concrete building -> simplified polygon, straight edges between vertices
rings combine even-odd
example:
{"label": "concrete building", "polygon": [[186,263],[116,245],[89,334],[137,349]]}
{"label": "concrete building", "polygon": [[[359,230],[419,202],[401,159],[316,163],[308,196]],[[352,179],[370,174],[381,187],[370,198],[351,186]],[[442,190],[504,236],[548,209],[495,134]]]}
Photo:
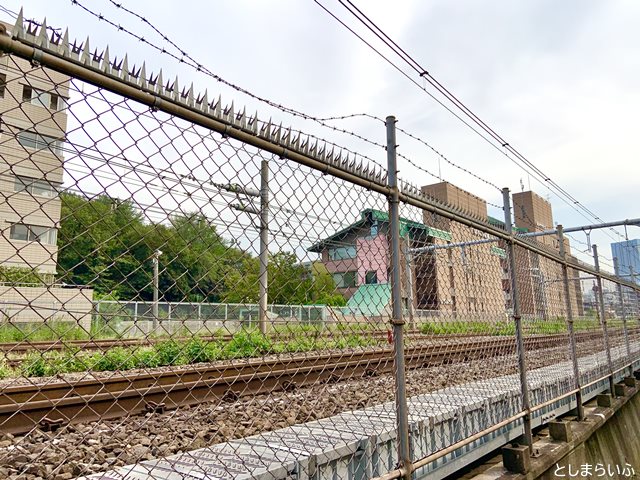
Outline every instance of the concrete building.
{"label": "concrete building", "polygon": [[[90,329],[93,294],[92,288],[63,288],[53,283],[57,272],[58,232],[61,214],[60,187],[63,182],[63,148],[67,126],[67,101],[69,97],[70,78],[56,72],[36,66],[14,56],[2,55],[0,61],[0,268],[7,272],[26,272],[26,278],[33,279],[32,271],[42,280],[36,285],[25,285],[18,281],[0,282],[0,324],[8,321],[15,325],[32,322],[53,321],[72,322],[85,328]],[[13,27],[5,24],[9,33]],[[12,275],[13,280],[21,275]]]}
{"label": "concrete building", "polygon": [[[563,278],[561,265],[524,248],[516,248],[516,271],[518,282],[521,313],[540,319],[559,318],[565,318],[567,309],[564,294]],[[514,222],[515,226],[523,231],[532,232],[551,230],[555,228],[551,205],[548,201],[531,191],[525,191],[513,194],[512,198]],[[569,272],[570,284],[570,298],[573,316],[580,316],[584,313],[581,288],[578,278],[580,273],[570,268]],[[532,237],[531,241],[552,251],[559,252],[559,245],[556,236],[552,235]],[[565,236],[565,251],[567,255],[571,255],[570,241]]]}
{"label": "concrete building", "polygon": [[63,183],[63,156],[62,152],[67,124],[66,106],[69,95],[69,78],[52,71],[30,65],[28,61],[5,55],[0,58],[0,115],[2,122],[2,132],[0,136],[0,266],[33,270],[48,277],[56,273],[57,249],[57,227],[59,223],[61,206],[58,196],[58,187]]}

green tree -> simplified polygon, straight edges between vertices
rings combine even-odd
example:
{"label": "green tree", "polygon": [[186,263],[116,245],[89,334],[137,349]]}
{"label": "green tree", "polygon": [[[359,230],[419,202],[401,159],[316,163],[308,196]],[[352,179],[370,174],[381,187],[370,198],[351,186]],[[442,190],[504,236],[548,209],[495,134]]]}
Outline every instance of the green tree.
{"label": "green tree", "polygon": [[344,297],[336,291],[336,285],[331,274],[327,270],[325,265],[320,262],[312,262],[310,270],[310,282],[306,304],[320,304],[332,306],[342,306],[346,305],[346,301]]}
{"label": "green tree", "polygon": [[160,225],[155,226],[156,241],[164,254],[160,257],[161,274],[160,279],[160,288],[165,298],[171,301],[199,301],[218,302],[229,288],[228,282],[233,280],[231,274],[244,269],[247,255],[238,249],[230,246],[217,232],[206,217],[200,214],[187,216],[176,216],[171,219],[171,225],[167,227]]}
{"label": "green tree", "polygon": [[78,195],[67,193],[61,193],[61,224],[58,237],[59,252],[58,257],[58,280],[66,283],[92,285],[99,293],[113,293],[122,298],[135,298],[148,282],[140,272],[140,262],[136,255],[136,249],[144,242],[148,228],[142,221],[142,217],[133,207],[130,202],[125,202],[105,196],[88,199]]}
{"label": "green tree", "polygon": [[[159,261],[159,290],[163,300],[175,302],[184,301],[203,302],[257,303],[259,295],[259,259],[226,241],[206,217],[200,213],[174,216],[166,223],[147,223],[131,202],[114,199],[104,195],[89,199],[75,194],[61,193],[62,211],[59,235],[58,281],[74,284],[92,285],[98,295],[107,295],[124,300],[151,300],[153,296],[152,286],[153,256],[156,250],[162,251]],[[344,298],[335,292],[335,284],[324,266],[318,262],[306,266],[300,263],[294,253],[288,252],[270,253],[268,269],[269,281],[268,292],[270,304],[319,304],[344,305]]]}

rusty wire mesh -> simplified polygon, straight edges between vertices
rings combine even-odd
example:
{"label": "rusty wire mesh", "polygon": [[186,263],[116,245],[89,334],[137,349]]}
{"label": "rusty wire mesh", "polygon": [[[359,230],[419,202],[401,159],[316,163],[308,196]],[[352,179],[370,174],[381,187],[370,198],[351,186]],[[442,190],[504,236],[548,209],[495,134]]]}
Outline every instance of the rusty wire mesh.
{"label": "rusty wire mesh", "polygon": [[[0,327],[2,354],[0,365],[0,474],[9,478],[68,478],[95,474],[97,478],[189,478],[213,475],[226,479],[267,472],[277,478],[372,478],[397,468],[397,404],[407,406],[413,461],[432,455],[483,431],[482,443],[502,435],[511,440],[522,435],[523,390],[520,354],[526,359],[526,390],[533,409],[575,389],[574,361],[583,386],[634,362],[639,351],[637,292],[605,280],[607,337],[600,308],[601,292],[591,290],[590,267],[568,269],[568,296],[556,235],[524,239],[539,228],[525,197],[514,195],[513,217],[520,242],[514,253],[516,283],[512,283],[509,249],[510,236],[501,220],[488,216],[486,201],[445,182],[424,186],[419,194],[423,207],[405,197],[400,205],[399,232],[392,232],[388,198],[373,186],[385,182],[385,170],[371,160],[365,171],[347,163],[353,182],[325,174],[329,164],[313,168],[151,107],[12,55],[1,56],[0,216]],[[272,126],[235,112],[217,101],[210,108],[256,132],[267,132]],[[393,351],[392,302],[401,302],[405,338],[404,351]],[[406,361],[408,399],[397,396],[393,355]],[[422,468],[425,474],[470,451],[471,443]],[[534,420],[572,401],[566,396],[532,415]],[[389,246],[391,235],[400,237],[400,258],[394,264]],[[515,316],[521,318],[524,352],[518,350]],[[399,274],[401,298],[392,298],[392,275]],[[194,102],[174,85],[165,89],[181,101]],[[571,350],[570,319],[574,326],[576,357]],[[435,208],[446,208],[450,215],[435,214]],[[512,418],[501,430],[490,428]]]}

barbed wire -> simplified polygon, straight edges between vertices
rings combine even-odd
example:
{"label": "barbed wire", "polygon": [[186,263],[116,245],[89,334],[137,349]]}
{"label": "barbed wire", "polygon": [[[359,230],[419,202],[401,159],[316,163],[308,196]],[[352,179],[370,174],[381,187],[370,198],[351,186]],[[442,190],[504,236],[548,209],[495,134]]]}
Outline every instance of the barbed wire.
{"label": "barbed wire", "polygon": [[372,115],[357,114],[320,118],[269,100],[225,79],[219,75],[213,72],[204,65],[196,60],[187,52],[170,39],[168,35],[164,34],[153,24],[143,16],[115,1],[109,0],[116,7],[137,18],[148,26],[165,41],[179,52],[179,56],[155,44],[141,35],[137,34],[131,30],[111,20],[101,13],[97,13],[86,6],[79,0],[71,0],[72,4],[79,7],[89,14],[149,46],[160,53],[168,56],[181,63],[186,65],[251,98],[290,115],[315,122],[325,128],[363,140],[373,145],[380,146],[377,142],[367,139],[361,135],[345,129],[341,129],[326,123],[326,121],[357,116],[366,116],[380,120]]}

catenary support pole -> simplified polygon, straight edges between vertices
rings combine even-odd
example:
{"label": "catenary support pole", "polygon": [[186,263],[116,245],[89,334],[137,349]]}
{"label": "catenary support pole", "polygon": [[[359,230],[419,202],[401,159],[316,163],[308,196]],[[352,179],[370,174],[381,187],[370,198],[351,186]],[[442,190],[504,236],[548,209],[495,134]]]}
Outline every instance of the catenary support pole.
{"label": "catenary support pole", "polygon": [[508,188],[502,188],[505,228],[510,237],[506,244],[509,263],[509,267],[513,316],[515,327],[515,335],[516,339],[522,401],[523,410],[527,413],[523,416],[524,436],[524,443],[530,447],[530,452],[533,444],[531,421],[529,390],[527,379],[527,365],[524,346],[520,308],[520,303],[516,270],[515,249],[513,239],[513,230],[511,210],[510,192]]}
{"label": "catenary support pole", "polygon": [[597,245],[592,245],[594,264],[596,271],[596,278],[598,293],[597,291],[598,299],[598,311],[603,332],[603,336],[607,358],[608,368],[610,373],[609,378],[610,392],[612,396],[615,396],[614,380],[613,375],[613,367],[612,363],[608,331],[607,322],[605,313],[603,288],[602,279],[599,274],[600,270],[599,259]]}
{"label": "catenary support pole", "polygon": [[566,262],[566,253],[565,248],[563,226],[558,224],[557,229],[557,233],[559,244],[559,252],[565,263],[562,264],[562,271],[564,292],[566,313],[566,317],[570,346],[570,353],[572,362],[574,377],[574,387],[576,391],[577,416],[580,421],[584,420],[584,408],[582,398],[580,375],[577,354],[577,350],[571,299],[568,269]]}
{"label": "catenary support pole", "polygon": [[404,322],[402,312],[401,275],[400,240],[399,197],[397,174],[396,143],[396,119],[392,116],[388,116],[385,121],[387,137],[388,184],[391,190],[389,198],[389,211],[390,223],[389,242],[390,246],[392,302],[392,316],[395,374],[395,392],[398,440],[398,452],[400,467],[405,473],[404,478],[410,480],[412,463],[410,456],[408,419],[406,388],[403,328]]}
{"label": "catenary support pole", "polygon": [[261,162],[261,177],[260,200],[260,248],[259,293],[259,326],[261,334],[266,334],[268,327],[268,254],[269,232],[268,221],[269,223],[269,165],[267,160],[263,159]]}

